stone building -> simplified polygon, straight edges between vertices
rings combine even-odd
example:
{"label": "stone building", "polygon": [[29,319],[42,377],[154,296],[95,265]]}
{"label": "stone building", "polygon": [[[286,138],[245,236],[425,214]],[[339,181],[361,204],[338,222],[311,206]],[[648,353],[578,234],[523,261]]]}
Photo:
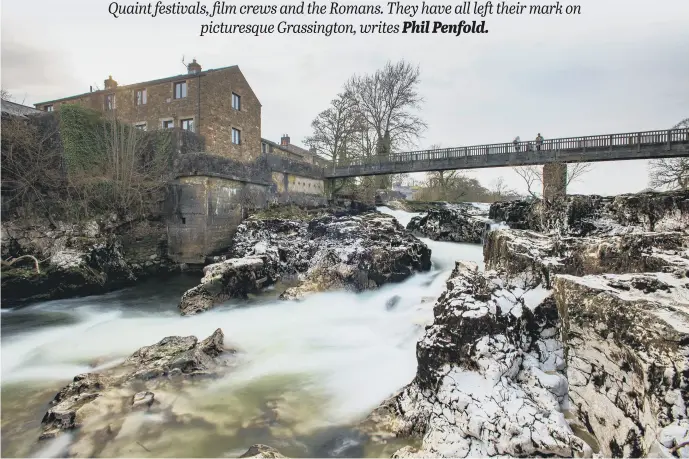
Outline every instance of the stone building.
{"label": "stone building", "polygon": [[279,144],[264,138],[261,139],[261,152],[264,154],[275,154],[284,156],[290,159],[305,162],[316,165],[320,167],[324,167],[328,164],[327,160],[317,155],[314,151],[305,149],[290,143],[290,137],[286,134],[282,136]]}
{"label": "stone building", "polygon": [[77,104],[117,116],[121,120],[133,124],[140,129],[147,130],[177,128],[192,130],[205,138],[207,152],[247,162],[255,160],[261,154],[261,104],[238,66],[233,66],[203,71],[195,59],[187,65],[188,73],[150,81],[121,86],[110,76],[104,83],[104,89],[64,98],[35,104],[37,109],[45,111],[59,110],[62,104]]}

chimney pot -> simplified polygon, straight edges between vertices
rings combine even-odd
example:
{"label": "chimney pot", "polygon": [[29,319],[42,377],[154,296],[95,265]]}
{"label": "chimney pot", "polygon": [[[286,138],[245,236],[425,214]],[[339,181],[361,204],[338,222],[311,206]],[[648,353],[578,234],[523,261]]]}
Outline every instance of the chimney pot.
{"label": "chimney pot", "polygon": [[195,58],[194,58],[191,63],[187,65],[188,73],[189,74],[196,74],[201,72],[202,68],[197,62]]}
{"label": "chimney pot", "polygon": [[112,75],[109,75],[109,78],[106,80],[104,80],[104,86],[106,90],[116,88],[118,84],[112,77]]}
{"label": "chimney pot", "polygon": [[289,146],[290,144],[290,137],[286,134],[284,134],[281,139],[281,145],[284,146]]}

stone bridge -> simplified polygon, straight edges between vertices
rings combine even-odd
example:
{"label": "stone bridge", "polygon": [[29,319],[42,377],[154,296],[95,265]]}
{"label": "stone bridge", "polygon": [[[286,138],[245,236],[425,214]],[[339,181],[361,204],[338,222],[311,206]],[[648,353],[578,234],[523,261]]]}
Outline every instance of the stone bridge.
{"label": "stone bridge", "polygon": [[326,178],[335,178],[434,171],[514,166],[544,165],[543,183],[545,198],[566,192],[567,171],[566,163],[650,159],[689,156],[689,128],[553,139],[544,140],[539,146],[533,141],[504,143],[417,151],[398,153],[387,156],[376,156],[338,161],[332,168],[325,171]]}

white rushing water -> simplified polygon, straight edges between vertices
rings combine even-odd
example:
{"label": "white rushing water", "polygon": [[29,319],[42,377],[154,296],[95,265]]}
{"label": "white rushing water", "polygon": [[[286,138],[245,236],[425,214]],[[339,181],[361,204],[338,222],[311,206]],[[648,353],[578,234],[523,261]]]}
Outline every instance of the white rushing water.
{"label": "white rushing water", "polygon": [[[59,388],[75,375],[116,364],[140,347],[152,344],[169,335],[193,335],[203,339],[219,327],[224,331],[226,344],[240,350],[240,363],[230,375],[205,387],[203,396],[199,396],[196,409],[203,412],[204,400],[227,400],[232,394],[259,386],[276,395],[289,391],[293,406],[316,405],[295,416],[303,429],[356,422],[386,398],[413,379],[416,369],[415,344],[431,320],[434,301],[445,288],[445,282],[457,259],[470,260],[482,264],[482,248],[478,245],[436,242],[423,239],[432,251],[432,272],[418,274],[402,283],[385,286],[377,290],[363,293],[335,292],[313,295],[300,302],[286,302],[265,295],[247,302],[231,302],[194,317],[181,317],[176,309],[179,296],[189,286],[161,285],[145,291],[134,289],[86,298],[47,302],[3,313],[2,359],[3,417],[13,415],[5,409],[7,400],[18,396],[4,388],[46,384]],[[415,214],[379,208],[383,212],[393,215],[405,226]],[[5,328],[5,320],[19,313],[10,330]],[[228,408],[227,417],[242,416]],[[252,398],[243,396],[243,403],[252,404]],[[50,398],[32,401],[45,405]],[[394,297],[395,307],[387,307]],[[306,400],[317,396],[318,402]]]}

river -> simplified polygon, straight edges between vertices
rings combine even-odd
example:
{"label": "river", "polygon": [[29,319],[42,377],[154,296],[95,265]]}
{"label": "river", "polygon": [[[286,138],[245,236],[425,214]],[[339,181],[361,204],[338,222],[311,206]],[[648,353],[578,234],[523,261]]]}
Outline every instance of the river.
{"label": "river", "polygon": [[[483,262],[481,245],[424,241],[432,249],[432,271],[416,275],[403,282],[365,293],[333,292],[313,295],[298,303],[277,300],[278,288],[243,301],[230,301],[208,312],[192,317],[180,317],[177,307],[182,292],[198,283],[199,275],[180,275],[164,281],[144,282],[131,288],[92,297],[45,302],[2,312],[2,457],[53,456],[63,454],[71,438],[67,435],[37,445],[41,418],[54,394],[76,375],[120,362],[137,349],[171,335],[193,335],[203,339],[219,327],[225,333],[225,344],[239,349],[237,368],[224,378],[189,387],[171,402],[170,416],[141,415],[99,454],[104,457],[237,457],[255,443],[269,444],[290,457],[387,457],[401,445],[390,445],[385,449],[365,441],[351,428],[387,397],[412,380],[416,371],[415,344],[432,318],[433,302],[445,289],[445,282],[457,259]],[[405,225],[414,214],[382,208]],[[396,295],[400,299],[392,310],[385,306]]]}

